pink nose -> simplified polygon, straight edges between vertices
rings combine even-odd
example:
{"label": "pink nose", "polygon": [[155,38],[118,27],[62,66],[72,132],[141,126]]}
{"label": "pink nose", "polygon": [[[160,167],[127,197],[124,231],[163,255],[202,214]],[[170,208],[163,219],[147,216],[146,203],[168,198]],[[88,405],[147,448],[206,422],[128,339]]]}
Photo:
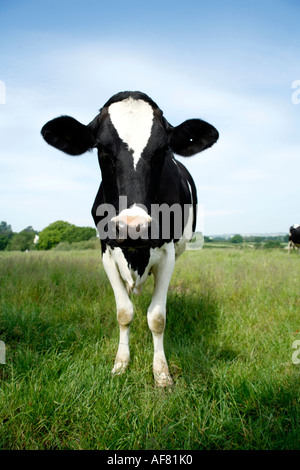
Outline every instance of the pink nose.
{"label": "pink nose", "polygon": [[137,217],[128,217],[124,218],[122,217],[115,222],[116,226],[116,232],[119,243],[124,241],[126,239],[131,239],[136,240],[139,238],[144,239],[148,239],[149,235],[148,231],[150,224],[145,218]]}
{"label": "pink nose", "polygon": [[121,221],[116,223],[117,234],[119,239],[127,238],[131,238],[135,239],[140,238],[148,238],[147,233],[148,235],[148,232],[149,224],[147,223],[135,225],[128,225]]}
{"label": "pink nose", "polygon": [[116,218],[116,220],[117,224],[122,225],[126,225],[129,227],[136,227],[146,225],[148,225],[149,219],[145,217],[137,215],[129,215],[124,214]]}
{"label": "pink nose", "polygon": [[149,234],[148,235],[148,230],[151,223],[152,219],[149,214],[145,210],[138,206],[134,206],[123,210],[117,216],[111,219],[115,225],[117,232],[117,237],[120,242],[128,238],[135,239],[140,238],[147,239]]}

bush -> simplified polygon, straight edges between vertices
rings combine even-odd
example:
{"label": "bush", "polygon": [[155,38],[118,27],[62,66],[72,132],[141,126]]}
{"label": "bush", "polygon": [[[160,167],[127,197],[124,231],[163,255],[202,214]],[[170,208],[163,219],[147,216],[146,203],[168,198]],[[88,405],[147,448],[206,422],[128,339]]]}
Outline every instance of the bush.
{"label": "bush", "polygon": [[8,225],[5,221],[1,221],[0,224],[0,251],[1,251],[5,250],[8,244],[10,239],[12,238],[13,234],[12,230],[11,225]]}
{"label": "bush", "polygon": [[269,240],[264,244],[264,248],[269,249],[277,248],[281,248],[281,244],[280,241],[276,240]]}
{"label": "bush", "polygon": [[86,241],[96,236],[96,231],[94,228],[88,227],[79,227],[70,224],[63,233],[62,240],[71,243],[85,241]]}
{"label": "bush", "polygon": [[37,247],[41,250],[47,250],[52,248],[56,246],[61,242],[65,242],[70,243],[79,242],[88,240],[96,236],[96,230],[90,227],[78,227],[74,225],[64,221],[56,221],[41,231],[39,235],[39,239]]}
{"label": "bush", "polygon": [[32,227],[29,227],[25,229],[18,233],[14,233],[12,237],[9,241],[6,248],[9,251],[21,251],[32,250],[36,248],[34,244],[34,238],[36,234]]}
{"label": "bush", "polygon": [[4,235],[5,234],[0,234],[0,251],[1,251],[5,250],[8,244],[9,240],[8,236]]}
{"label": "bush", "polygon": [[230,238],[230,243],[239,244],[239,243],[243,243],[244,240],[242,236],[238,234],[234,235],[234,236]]}
{"label": "bush", "polygon": [[77,250],[100,249],[100,242],[98,238],[94,237],[89,240],[85,241],[71,243],[69,242],[61,242],[52,249],[55,251],[66,251]]}

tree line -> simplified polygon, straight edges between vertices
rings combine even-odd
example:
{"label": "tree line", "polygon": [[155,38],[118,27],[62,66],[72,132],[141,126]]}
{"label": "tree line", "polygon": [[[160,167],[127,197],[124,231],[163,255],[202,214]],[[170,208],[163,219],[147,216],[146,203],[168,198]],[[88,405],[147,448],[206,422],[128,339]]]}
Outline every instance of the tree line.
{"label": "tree line", "polygon": [[[17,233],[13,232],[12,227],[4,221],[0,222],[0,251],[18,251],[47,250],[51,249],[62,243],[69,244],[91,240],[96,237],[96,229],[89,227],[79,227],[73,224],[59,220],[51,224],[38,233],[31,225]],[[214,237],[204,236],[204,243],[228,243],[234,245],[240,245],[246,243],[252,243],[257,247],[263,246],[267,248],[280,247],[282,243],[287,243],[289,235],[267,236],[241,236],[239,233],[229,238],[225,236],[216,236]]]}
{"label": "tree line", "polygon": [[257,248],[280,248],[283,244],[288,243],[289,239],[289,235],[264,235],[260,236],[254,235],[247,235],[243,236],[239,234],[236,234],[230,237],[226,236],[218,236],[212,237],[204,236],[204,242],[213,244],[224,243],[229,245],[231,244],[240,246],[244,244],[251,245]]}
{"label": "tree line", "polygon": [[17,233],[13,231],[11,226],[4,221],[0,221],[0,251],[20,251],[43,250],[48,250],[63,242],[73,243],[90,240],[92,238],[96,237],[96,229],[89,227],[79,227],[64,221],[57,221],[51,224],[38,233],[31,225]]}

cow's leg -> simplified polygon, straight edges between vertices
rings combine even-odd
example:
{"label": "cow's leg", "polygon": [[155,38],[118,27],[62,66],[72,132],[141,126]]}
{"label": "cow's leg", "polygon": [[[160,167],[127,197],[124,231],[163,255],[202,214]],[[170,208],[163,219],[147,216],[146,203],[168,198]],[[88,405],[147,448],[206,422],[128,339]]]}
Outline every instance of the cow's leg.
{"label": "cow's leg", "polygon": [[130,300],[124,283],[120,276],[118,269],[108,249],[107,249],[103,255],[103,265],[114,292],[116,302],[117,316],[120,331],[119,344],[114,366],[112,370],[112,374],[121,374],[127,367],[130,359],[129,340],[129,327],[133,317],[133,306]]}
{"label": "cow's leg", "polygon": [[175,252],[173,243],[170,243],[163,252],[160,260],[153,270],[154,278],[154,290],[151,303],[147,314],[148,324],[153,336],[154,351],[153,364],[153,372],[156,384],[159,386],[163,387],[174,384],[170,374],[164,351],[163,340],[164,332],[166,321],[166,305],[168,289],[175,263]]}

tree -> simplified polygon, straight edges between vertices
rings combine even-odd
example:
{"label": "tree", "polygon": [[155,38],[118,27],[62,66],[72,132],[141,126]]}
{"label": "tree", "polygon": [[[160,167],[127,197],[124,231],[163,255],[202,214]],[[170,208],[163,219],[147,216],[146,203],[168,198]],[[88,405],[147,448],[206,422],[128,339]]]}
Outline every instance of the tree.
{"label": "tree", "polygon": [[67,222],[63,221],[56,221],[44,229],[39,233],[39,239],[36,247],[40,250],[46,250],[50,249],[58,244],[62,239],[64,231],[71,225]]}
{"label": "tree", "polygon": [[9,238],[7,236],[0,233],[0,251],[6,250],[5,249],[9,241]]}
{"label": "tree", "polygon": [[47,250],[52,248],[62,241],[66,241],[70,243],[88,240],[96,235],[96,230],[90,227],[78,227],[74,225],[64,221],[56,221],[47,227],[39,233],[39,239],[37,244],[37,248],[41,250]]}
{"label": "tree", "polygon": [[6,249],[10,251],[23,251],[35,249],[35,246],[33,242],[34,238],[36,234],[36,231],[30,226],[21,231],[21,232],[13,234],[12,238],[10,239],[8,244],[7,245]]}
{"label": "tree", "polygon": [[230,243],[232,243],[236,244],[243,243],[244,240],[242,236],[238,234],[234,235],[232,238],[231,236]]}
{"label": "tree", "polygon": [[12,238],[13,234],[12,230],[11,225],[8,225],[5,221],[1,221],[0,224],[0,249],[1,251],[5,250],[7,246],[10,239]]}
{"label": "tree", "polygon": [[62,237],[62,241],[67,241],[70,243],[84,241],[91,239],[91,238],[96,236],[96,231],[94,228],[88,227],[78,227],[74,225],[69,225],[71,226],[67,227]]}
{"label": "tree", "polygon": [[264,248],[270,249],[277,248],[281,248],[281,244],[279,240],[269,240],[264,244]]}
{"label": "tree", "polygon": [[12,230],[11,225],[8,225],[5,221],[1,221],[0,224],[0,233],[11,232],[12,232]]}

